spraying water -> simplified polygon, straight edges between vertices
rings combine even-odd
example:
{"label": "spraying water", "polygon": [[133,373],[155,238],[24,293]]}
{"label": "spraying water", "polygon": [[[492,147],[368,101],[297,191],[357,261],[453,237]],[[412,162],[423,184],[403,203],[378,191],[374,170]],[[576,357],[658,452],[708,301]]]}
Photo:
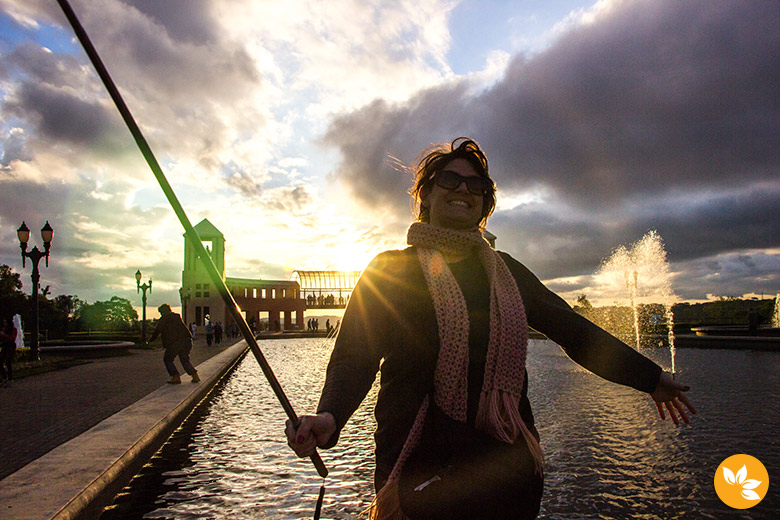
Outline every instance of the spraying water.
{"label": "spraying water", "polygon": [[17,330],[16,345],[17,350],[24,347],[24,334],[21,321],[21,318],[19,314],[15,314],[13,318],[13,322],[14,326]]}
{"label": "spraying water", "polygon": [[[651,231],[630,247],[619,246],[603,264],[597,274],[597,280],[613,294],[617,295],[622,300],[627,297],[631,309],[632,335],[637,349],[643,345],[643,340],[652,342],[654,335],[642,334],[643,330],[654,330],[665,323],[665,333],[670,349],[672,374],[675,372],[675,354],[672,305],[677,301],[671,286],[671,278],[667,256],[662,240],[656,231]],[[619,318],[612,318],[617,323],[621,322]],[[621,310],[616,306],[616,315]]]}

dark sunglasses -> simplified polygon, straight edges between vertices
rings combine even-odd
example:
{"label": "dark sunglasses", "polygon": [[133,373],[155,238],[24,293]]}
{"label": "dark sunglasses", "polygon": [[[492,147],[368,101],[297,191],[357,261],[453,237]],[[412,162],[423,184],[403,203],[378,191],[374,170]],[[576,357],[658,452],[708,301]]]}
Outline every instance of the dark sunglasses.
{"label": "dark sunglasses", "polygon": [[493,188],[492,181],[485,177],[481,176],[470,176],[466,177],[450,170],[443,170],[436,173],[433,179],[436,184],[441,187],[448,190],[455,190],[463,183],[465,183],[468,191],[472,194],[477,195],[485,195],[491,192]]}

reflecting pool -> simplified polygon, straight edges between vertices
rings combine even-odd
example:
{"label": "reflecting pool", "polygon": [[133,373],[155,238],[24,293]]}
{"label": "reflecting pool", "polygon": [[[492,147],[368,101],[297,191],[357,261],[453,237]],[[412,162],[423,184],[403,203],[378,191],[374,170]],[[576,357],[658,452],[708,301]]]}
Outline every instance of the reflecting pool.
{"label": "reflecting pool", "polygon": [[[694,388],[689,395],[699,412],[690,425],[675,428],[669,420],[658,421],[656,409],[647,395],[602,380],[576,365],[551,341],[532,340],[528,355],[529,392],[546,457],[545,492],[539,519],[669,519],[776,518],[780,507],[780,406],[780,353],[720,350],[681,349],[677,353],[677,377]],[[251,354],[192,416],[104,513],[101,519],[311,519],[321,479],[309,461],[296,458],[286,445],[284,434],[285,416]],[[336,449],[320,452],[330,471],[322,518],[340,519],[355,518],[370,502],[373,495],[373,405],[377,386],[348,424]],[[332,343],[316,339],[265,340],[260,345],[297,412],[302,413],[315,409]],[[762,461],[770,475],[770,491],[757,507],[741,511],[730,509],[717,498],[713,485],[716,468],[725,458],[738,453],[747,453]],[[646,353],[668,369],[668,349]]]}

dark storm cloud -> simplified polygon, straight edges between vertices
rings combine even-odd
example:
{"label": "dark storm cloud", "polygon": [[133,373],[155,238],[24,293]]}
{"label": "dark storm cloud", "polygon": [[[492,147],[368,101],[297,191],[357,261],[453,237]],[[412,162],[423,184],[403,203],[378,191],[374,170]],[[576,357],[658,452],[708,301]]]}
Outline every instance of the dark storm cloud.
{"label": "dark storm cloud", "polygon": [[673,283],[677,296],[682,299],[705,299],[708,292],[707,288],[718,288],[714,296],[732,296],[737,297],[751,293],[759,295],[763,294],[770,297],[778,293],[780,285],[780,256],[761,253],[755,253],[751,255],[727,255],[716,260],[707,259],[682,262],[677,267],[682,274],[674,277]]}
{"label": "dark storm cloud", "polygon": [[85,87],[84,76],[79,63],[73,56],[53,53],[37,44],[30,42],[24,42],[14,48],[12,52],[3,57],[5,67],[0,68],[0,78],[11,80],[10,74],[11,70],[18,71],[23,76],[34,82],[43,83],[55,87],[69,86],[78,87]]}
{"label": "dark storm cloud", "polygon": [[[117,134],[120,127],[114,109],[86,96],[95,92],[99,85],[93,76],[83,69],[73,56],[55,54],[35,44],[27,42],[20,45],[4,58],[5,63],[3,79],[8,79],[12,72],[17,75],[15,87],[7,94],[1,107],[6,122],[14,119],[23,126],[32,125],[34,130],[27,128],[24,134],[16,134],[13,142],[6,142],[3,164],[7,166],[14,159],[30,160],[34,155],[32,149],[26,146],[28,138],[43,142],[43,147],[48,147],[52,141],[62,141],[83,146],[100,143],[102,148],[116,138],[125,140],[123,134]],[[13,153],[23,148],[25,153]]]}
{"label": "dark storm cloud", "polygon": [[[492,171],[502,187],[542,186],[558,191],[572,203],[585,207],[617,201],[628,194],[664,192],[671,187],[698,189],[737,181],[742,183],[775,177],[780,159],[780,53],[780,11],[774,2],[623,2],[593,24],[581,25],[562,36],[550,49],[530,59],[516,55],[501,81],[481,95],[468,97],[461,86],[446,86],[428,91],[402,106],[392,106],[379,102],[333,122],[325,141],[340,147],[346,159],[338,174],[356,187],[356,193],[372,202],[397,198],[382,192],[397,189],[397,183],[384,180],[389,170],[384,157],[400,146],[413,145],[417,151],[432,141],[470,133],[488,150]],[[372,192],[360,189],[370,181],[378,182]]]}
{"label": "dark storm cloud", "polygon": [[634,214],[616,214],[610,208],[590,212],[585,216],[568,212],[563,208],[540,203],[526,204],[494,216],[489,223],[490,230],[498,236],[497,247],[506,250],[525,262],[543,279],[593,274],[602,262],[617,246],[631,244],[651,230],[656,230],[662,237],[670,262],[684,262],[712,256],[724,251],[771,248],[777,247],[779,239],[777,231],[780,220],[780,188],[755,187],[756,188],[695,198],[640,200]]}
{"label": "dark storm cloud", "polygon": [[[65,210],[67,197],[62,191],[62,186],[51,186],[28,182],[17,182],[12,187],[5,183],[0,184],[0,189],[4,194],[0,208],[0,220],[6,223],[16,223],[16,227],[11,230],[16,238],[15,230],[23,220],[27,222],[34,240],[39,239],[35,226],[42,227],[46,220],[54,221],[62,216]],[[3,252],[12,252],[14,257],[19,258],[19,249],[6,248]],[[5,224],[3,231],[9,233],[9,225]],[[8,189],[13,189],[13,195],[8,197]],[[30,204],[30,201],[35,201],[35,204]]]}
{"label": "dark storm cloud", "polygon": [[[199,1],[74,3],[75,9],[140,127],[158,155],[191,156],[207,172],[218,172],[224,165],[224,150],[234,142],[237,134],[261,130],[265,121],[260,109],[253,105],[250,94],[258,88],[261,79],[242,42],[232,42],[229,34],[217,32],[208,1]],[[9,129],[14,126],[24,130],[0,143],[1,163],[7,168],[15,158],[30,161],[60,142],[81,145],[79,153],[114,154],[134,148],[119,116],[91,65],[77,43],[72,53],[53,51],[27,41],[3,56],[0,80],[6,80],[11,87],[0,103],[0,110]],[[59,25],[66,34],[73,33],[62,14],[37,1],[29,8],[35,16]]]}
{"label": "dark storm cloud", "polygon": [[115,134],[118,128],[113,112],[109,112],[98,102],[82,100],[71,91],[55,89],[45,85],[28,82],[22,84],[16,100],[6,103],[4,107],[5,111],[21,119],[26,119],[37,126],[41,138],[81,145],[94,145],[100,141],[105,142],[108,135]]}
{"label": "dark storm cloud", "polygon": [[408,207],[409,199],[407,192],[412,178],[395,164],[397,160],[407,166],[411,165],[419,151],[439,141],[452,139],[454,129],[466,123],[459,116],[460,111],[452,109],[461,103],[468,103],[467,86],[463,81],[456,84],[427,91],[415,97],[409,105],[392,105],[382,100],[378,100],[353,113],[337,119],[331,124],[322,141],[327,145],[338,146],[345,158],[334,175],[347,183],[357,197],[371,206],[383,206],[400,210]]}
{"label": "dark storm cloud", "polygon": [[[167,6],[152,7],[153,1],[138,12],[128,9],[126,5],[117,4],[103,10],[94,8],[84,9],[82,21],[117,83],[125,90],[137,94],[144,102],[171,105],[182,111],[186,108],[194,109],[188,105],[198,101],[216,103],[247,94],[247,89],[256,87],[260,79],[247,52],[239,42],[233,42],[226,38],[218,41],[199,37],[208,22],[202,2],[196,2],[191,13],[188,6],[182,23]],[[183,34],[186,28],[192,28],[195,36],[186,39]]]}
{"label": "dark storm cloud", "polygon": [[208,9],[209,2],[205,0],[132,0],[127,2],[163,26],[168,34],[174,39],[185,42],[202,44],[211,42],[215,36],[214,24]]}
{"label": "dark storm cloud", "polygon": [[478,135],[490,150],[500,150],[492,163],[501,180],[520,187],[533,182],[558,190],[573,203],[586,207],[596,203],[612,203],[628,194],[664,192],[671,187],[690,189],[773,178],[780,163],[780,68],[775,64],[780,63],[780,11],[773,2],[626,2],[595,23],[574,29],[543,54],[529,61],[517,56],[498,85],[475,102]]}
{"label": "dark storm cloud", "polygon": [[702,256],[714,255],[721,251],[748,249],[774,248],[780,245],[780,233],[778,233],[780,218],[780,187],[772,188],[760,187],[750,190],[713,196],[700,202],[692,201],[678,204],[676,208],[671,206],[659,207],[654,226],[664,238],[672,260],[687,260]]}
{"label": "dark storm cloud", "polygon": [[367,205],[394,208],[400,219],[407,215],[409,179],[393,172],[386,158],[389,153],[409,163],[418,151],[432,143],[468,134],[481,142],[491,162],[491,173],[504,191],[535,189],[545,201],[494,214],[489,226],[499,237],[499,246],[519,253],[542,278],[592,273],[615,246],[634,242],[651,229],[657,229],[666,242],[672,262],[730,250],[779,247],[780,153],[780,12],[776,2],[747,1],[677,2],[630,1],[616,3],[590,23],[580,24],[563,33],[551,47],[534,57],[514,56],[502,80],[479,94],[470,94],[463,83],[433,88],[400,106],[377,102],[333,122],[324,141],[341,149],[344,160],[336,172]]}

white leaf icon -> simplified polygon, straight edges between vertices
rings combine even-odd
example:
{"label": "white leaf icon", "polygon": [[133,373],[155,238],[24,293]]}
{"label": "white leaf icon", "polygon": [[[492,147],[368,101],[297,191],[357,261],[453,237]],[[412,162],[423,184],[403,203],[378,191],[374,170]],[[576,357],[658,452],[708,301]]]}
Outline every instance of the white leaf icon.
{"label": "white leaf icon", "polygon": [[736,484],[736,479],[734,473],[728,468],[724,466],[723,468],[724,478],[729,484]]}
{"label": "white leaf icon", "polygon": [[760,500],[759,496],[755,491],[742,489],[742,495],[744,499],[751,500]]}
{"label": "white leaf icon", "polygon": [[750,490],[754,489],[760,485],[761,483],[762,482],[754,479],[748,479],[742,484],[742,488]]}
{"label": "white leaf icon", "polygon": [[743,465],[743,467],[737,472],[736,477],[737,483],[742,484],[745,480],[747,476],[747,470],[745,465]]}

